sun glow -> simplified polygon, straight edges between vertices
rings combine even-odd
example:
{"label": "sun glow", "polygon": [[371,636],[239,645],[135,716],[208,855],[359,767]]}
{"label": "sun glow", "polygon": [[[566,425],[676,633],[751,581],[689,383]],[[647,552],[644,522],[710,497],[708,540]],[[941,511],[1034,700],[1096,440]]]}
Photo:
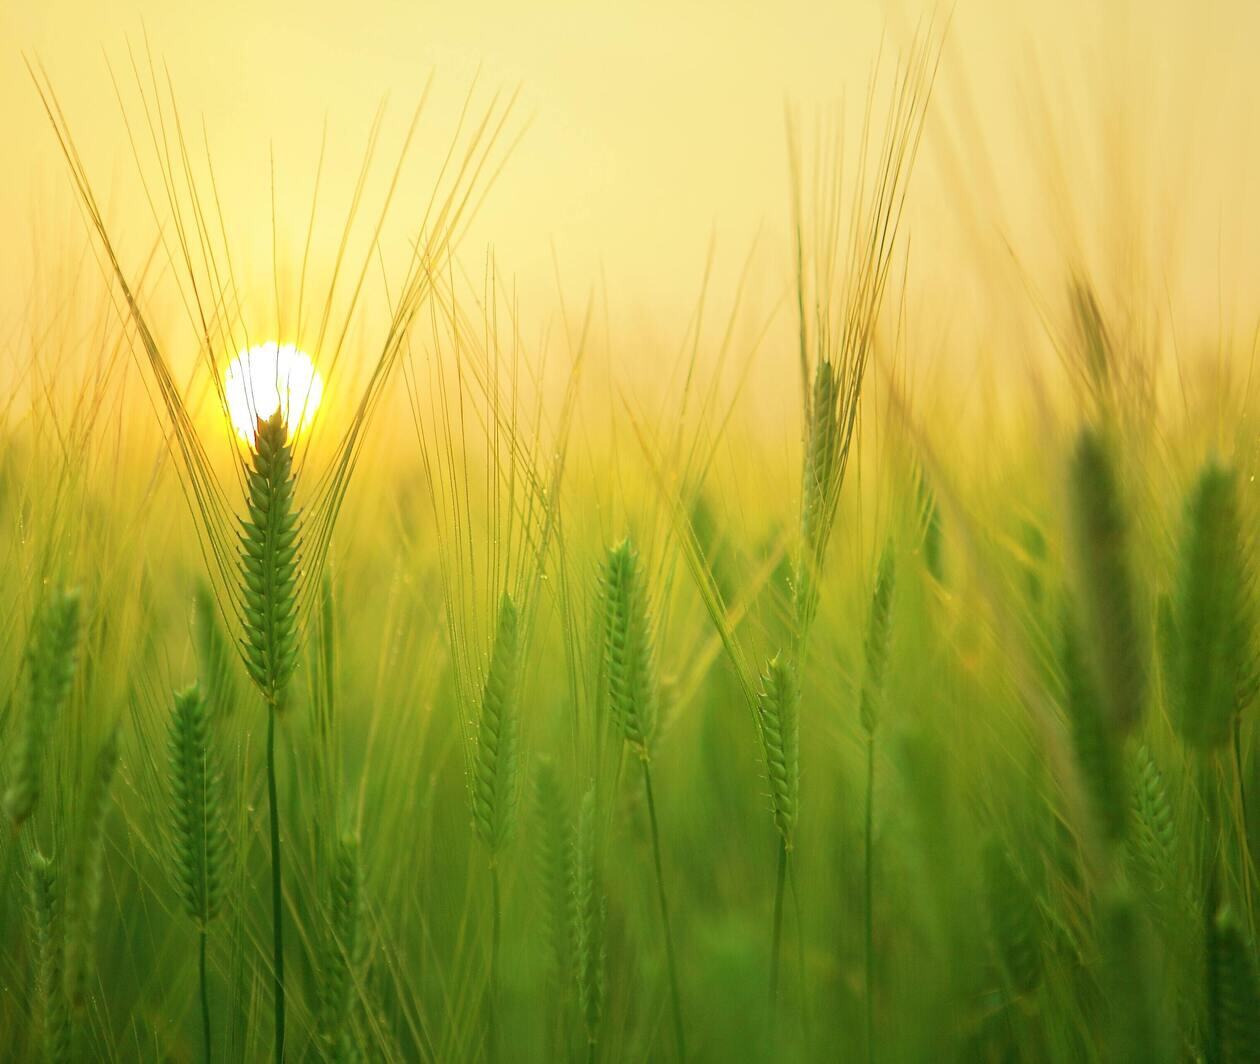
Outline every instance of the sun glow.
{"label": "sun glow", "polygon": [[224,381],[224,395],[233,428],[244,441],[253,447],[259,419],[266,420],[279,410],[292,437],[310,426],[322,399],[323,381],[309,356],[294,345],[271,341],[242,351],[228,366]]}

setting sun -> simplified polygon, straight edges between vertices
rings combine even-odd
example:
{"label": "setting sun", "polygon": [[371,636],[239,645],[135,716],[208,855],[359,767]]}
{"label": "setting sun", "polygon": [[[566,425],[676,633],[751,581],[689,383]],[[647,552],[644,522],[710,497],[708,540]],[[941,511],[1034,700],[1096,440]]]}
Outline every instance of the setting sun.
{"label": "setting sun", "polygon": [[243,350],[230,364],[225,374],[224,389],[225,399],[233,428],[246,443],[254,444],[258,419],[267,419],[279,409],[291,435],[295,435],[310,425],[322,399],[323,381],[310,356],[292,344],[280,344],[272,341]]}

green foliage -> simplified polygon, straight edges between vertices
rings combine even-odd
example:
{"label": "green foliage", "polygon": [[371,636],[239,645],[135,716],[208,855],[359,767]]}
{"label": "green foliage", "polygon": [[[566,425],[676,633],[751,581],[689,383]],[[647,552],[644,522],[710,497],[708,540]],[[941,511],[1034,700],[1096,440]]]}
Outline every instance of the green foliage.
{"label": "green foliage", "polygon": [[53,591],[42,603],[33,623],[27,655],[28,693],[19,728],[12,745],[10,779],[4,798],[5,812],[19,826],[34,810],[40,794],[44,768],[45,747],[54,722],[70,692],[74,676],[79,636],[80,603],[77,591]]}
{"label": "green foliage", "polygon": [[294,502],[293,454],[284,420],[279,411],[266,420],[259,419],[251,466],[246,467],[248,516],[242,519],[240,560],[243,589],[243,658],[248,673],[268,701],[281,709],[284,693],[298,662],[297,596],[299,536],[299,515]]}

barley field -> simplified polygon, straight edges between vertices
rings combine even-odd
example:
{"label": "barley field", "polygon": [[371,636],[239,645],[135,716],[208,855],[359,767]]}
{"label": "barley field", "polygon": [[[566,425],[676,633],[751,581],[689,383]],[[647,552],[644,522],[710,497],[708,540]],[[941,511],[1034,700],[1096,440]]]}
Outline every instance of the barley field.
{"label": "barley field", "polygon": [[[217,65],[229,21],[115,28],[102,42],[90,10],[4,16],[21,48],[3,54],[10,141],[30,172],[6,179],[0,430],[0,1061],[867,1061],[1260,1062],[1260,600],[1258,596],[1260,240],[1250,8],[1221,0],[1192,31],[1175,3],[1043,17],[1062,37],[1015,33],[999,4],[953,6],[715,7],[688,30],[685,13],[626,14],[562,69],[609,109],[595,59],[641,65],[647,40],[759,42],[754,89],[793,85],[791,55],[828,85],[829,105],[781,94],[760,111],[704,87],[726,51],[687,55],[694,101],[643,76],[642,113],[600,146],[611,172],[650,142],[679,158],[624,163],[626,179],[561,163],[558,89],[535,96],[500,58],[477,74],[444,49],[386,105],[349,112],[339,89],[281,112],[284,76],[227,114],[183,102],[238,76]],[[336,49],[333,6],[286,22],[312,57]],[[746,170],[712,178],[701,155],[769,129]],[[853,30],[836,59],[803,29],[813,16]],[[399,12],[368,3],[347,39],[364,43]],[[366,51],[340,84],[389,88]],[[996,132],[1005,75],[1022,136]],[[688,163],[686,117],[709,117]],[[747,233],[721,229],[743,195]]]}

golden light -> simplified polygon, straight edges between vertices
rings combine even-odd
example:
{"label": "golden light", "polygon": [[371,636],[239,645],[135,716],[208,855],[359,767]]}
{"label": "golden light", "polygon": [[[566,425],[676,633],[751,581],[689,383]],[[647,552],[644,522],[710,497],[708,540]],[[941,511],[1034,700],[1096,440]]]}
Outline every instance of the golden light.
{"label": "golden light", "polygon": [[279,409],[292,437],[310,425],[322,399],[323,381],[310,356],[293,345],[271,341],[242,351],[228,366],[224,381],[225,400],[233,428],[244,441],[253,447],[258,419],[267,420]]}

